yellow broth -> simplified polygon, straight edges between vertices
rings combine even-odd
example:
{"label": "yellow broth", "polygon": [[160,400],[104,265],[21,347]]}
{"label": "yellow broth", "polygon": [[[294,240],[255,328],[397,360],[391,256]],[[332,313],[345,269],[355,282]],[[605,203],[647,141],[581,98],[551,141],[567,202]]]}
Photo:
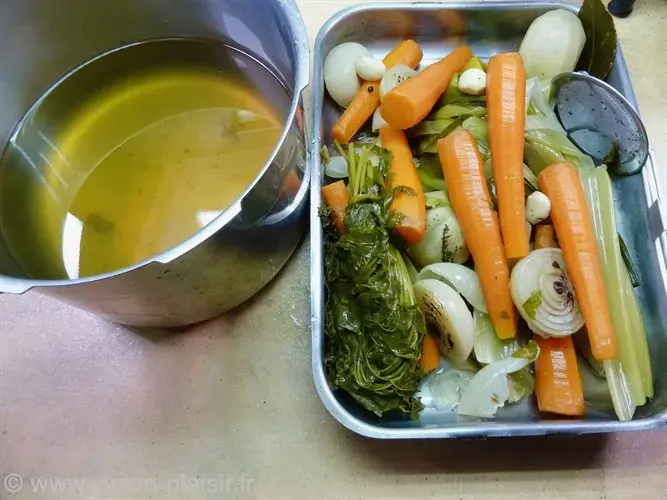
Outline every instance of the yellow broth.
{"label": "yellow broth", "polygon": [[[2,161],[5,174],[2,179],[4,192],[2,226],[14,258],[27,274],[37,278],[75,278],[104,273],[135,264],[172,247],[197,232],[237,199],[259,173],[276,145],[283,126],[267,102],[246,82],[235,75],[197,60],[190,65],[179,61],[134,71],[120,77],[116,71],[105,71],[103,56],[95,61],[101,75],[111,74],[110,83],[101,82],[91,91],[82,91],[78,104],[63,118],[62,106],[48,101],[73,92],[52,92],[36,110],[43,115],[38,122],[46,124],[41,129],[26,119],[9,146]],[[10,164],[27,159],[41,175],[29,188],[19,187],[22,198],[11,192],[12,182],[26,182],[26,174]],[[50,110],[61,110],[55,127],[48,118]],[[121,54],[115,53],[114,70],[122,67]],[[67,78],[57,85],[64,86],[77,78]],[[248,57],[245,64],[257,64]],[[12,206],[23,214],[12,213]]]}

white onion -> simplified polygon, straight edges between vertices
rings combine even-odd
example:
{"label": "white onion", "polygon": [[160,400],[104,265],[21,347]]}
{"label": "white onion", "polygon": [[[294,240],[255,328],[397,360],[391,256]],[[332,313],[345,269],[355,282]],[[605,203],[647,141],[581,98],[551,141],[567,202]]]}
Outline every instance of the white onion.
{"label": "white onion", "polygon": [[414,291],[417,303],[428,324],[437,328],[439,334],[438,343],[442,354],[455,360],[462,361],[468,358],[472,350],[474,342],[474,329],[472,316],[460,295],[448,285],[440,281],[431,279],[418,280],[414,285]]}
{"label": "white onion", "polygon": [[504,340],[499,339],[488,314],[475,310],[473,313],[473,317],[475,332],[475,339],[473,351],[478,362],[483,364],[487,364],[507,358],[521,348],[519,342],[516,338]]}
{"label": "white onion", "polygon": [[462,230],[452,208],[447,205],[427,210],[426,217],[426,232],[423,238],[409,249],[410,256],[420,265],[424,266],[440,262],[444,260],[460,263],[466,262],[470,255],[464,239]]}
{"label": "white onion", "polygon": [[384,119],[381,114],[381,107],[378,107],[375,111],[372,117],[372,131],[375,132],[379,130],[379,129],[383,127],[388,126],[387,122]]}
{"label": "white onion", "polygon": [[449,285],[462,295],[465,300],[472,305],[475,309],[486,313],[487,309],[480,282],[477,273],[469,268],[460,264],[454,263],[436,263],[423,268],[419,274],[419,279],[437,279],[444,282]]}
{"label": "white onion", "polygon": [[503,406],[510,399],[510,389],[507,375],[521,370],[536,360],[539,355],[539,348],[534,341],[530,341],[526,346],[505,359],[493,362],[484,367],[475,375],[462,396],[459,404],[458,413],[460,414],[486,418],[494,417],[498,408]]}
{"label": "white onion", "polygon": [[459,403],[462,395],[475,374],[474,371],[463,370],[447,367],[449,368],[440,369],[429,375],[422,383],[419,391],[416,396],[426,408],[433,408],[443,411],[450,411],[455,410]]}
{"label": "white onion", "polygon": [[348,164],[345,158],[341,156],[335,156],[330,158],[329,162],[325,165],[325,173],[327,177],[335,179],[340,179],[348,177]]}
{"label": "white onion", "polygon": [[404,81],[416,75],[417,73],[414,69],[406,65],[397,65],[386,71],[380,82],[379,91],[380,100],[385,94]]}
{"label": "white onion", "polygon": [[561,250],[557,248],[546,248],[532,251],[529,255],[517,263],[512,270],[510,282],[510,288],[512,299],[519,312],[533,332],[544,337],[560,337],[570,335],[579,330],[584,324],[574,290],[566,271],[564,258]]}
{"label": "white onion", "polygon": [[533,21],[523,38],[519,52],[524,62],[526,77],[551,78],[561,73],[573,71],[580,56],[586,41],[586,36],[581,22],[575,13],[561,9],[557,9],[548,12],[540,16]]}
{"label": "white onion", "polygon": [[329,93],[335,102],[344,108],[348,106],[360,88],[360,84],[356,69],[356,62],[361,57],[371,55],[371,51],[361,44],[351,42],[347,42],[334,47],[326,56],[323,69],[325,85]]}

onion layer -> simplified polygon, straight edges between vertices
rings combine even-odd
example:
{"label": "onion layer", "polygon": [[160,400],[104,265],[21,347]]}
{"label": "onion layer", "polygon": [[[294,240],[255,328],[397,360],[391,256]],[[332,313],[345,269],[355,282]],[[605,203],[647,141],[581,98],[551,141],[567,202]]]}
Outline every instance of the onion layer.
{"label": "onion layer", "polygon": [[566,270],[564,258],[561,250],[557,248],[546,248],[533,251],[513,267],[511,275],[510,286],[512,298],[519,312],[533,332],[544,337],[561,337],[573,334],[584,326],[584,322],[574,290]]}

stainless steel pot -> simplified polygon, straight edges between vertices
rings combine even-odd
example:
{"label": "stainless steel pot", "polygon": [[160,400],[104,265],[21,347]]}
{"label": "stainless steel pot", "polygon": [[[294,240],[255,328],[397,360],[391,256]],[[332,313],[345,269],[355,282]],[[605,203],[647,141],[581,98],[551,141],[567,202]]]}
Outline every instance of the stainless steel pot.
{"label": "stainless steel pot", "polygon": [[[303,214],[307,199],[308,175],[306,171],[301,95],[309,77],[309,58],[306,31],[294,0],[98,0],[66,0],[59,2],[22,0],[4,3],[0,8],[0,142],[4,144],[19,120],[44,91],[65,74],[95,56],[131,43],[171,37],[197,37],[228,42],[257,58],[280,80],[292,98],[284,107],[285,128],[272,157],[256,180],[236,202],[197,234],[173,248],[137,265],[108,274],[73,280],[35,280],[27,277],[10,253],[4,238],[0,234],[0,292],[21,293],[31,290],[63,300],[113,321],[134,326],[179,326],[203,320],[236,306],[254,294],[273,278],[290,256],[305,229]],[[0,197],[7,194],[0,183]]]}

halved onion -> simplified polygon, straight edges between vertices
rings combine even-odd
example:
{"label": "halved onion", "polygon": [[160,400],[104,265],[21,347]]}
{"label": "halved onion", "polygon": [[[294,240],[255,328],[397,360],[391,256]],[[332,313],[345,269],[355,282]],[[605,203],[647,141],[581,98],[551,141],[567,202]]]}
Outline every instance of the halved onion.
{"label": "halved onion", "polygon": [[460,264],[452,263],[439,263],[429,265],[423,268],[419,275],[419,279],[436,279],[444,282],[454,288],[469,303],[477,310],[485,313],[488,312],[478,275],[474,271],[467,267]]}
{"label": "halved onion", "polygon": [[414,291],[417,303],[427,322],[437,328],[439,335],[438,340],[441,353],[447,357],[460,361],[467,359],[472,350],[474,342],[474,329],[472,316],[461,296],[451,287],[441,281],[430,279],[417,281],[414,285]]}
{"label": "halved onion", "polygon": [[515,338],[504,340],[499,339],[494,329],[490,318],[488,314],[475,310],[473,316],[475,331],[474,351],[475,357],[479,363],[486,364],[508,358],[521,347],[519,340]]}
{"label": "halved onion", "polygon": [[498,408],[503,406],[511,397],[508,375],[523,369],[536,360],[539,355],[539,347],[532,339],[526,346],[505,359],[488,364],[475,375],[462,396],[459,404],[458,413],[460,414],[485,418],[490,418],[494,417]]}
{"label": "halved onion", "polygon": [[511,273],[510,288],[512,298],[519,312],[533,332],[544,337],[561,337],[573,334],[584,325],[584,320],[581,314],[574,290],[566,270],[564,258],[561,250],[557,248],[536,249],[515,265]]}
{"label": "halved onion", "polygon": [[470,255],[464,239],[462,230],[451,206],[441,206],[427,211],[426,218],[426,233],[423,238],[409,249],[410,254],[417,264],[424,266],[440,262],[451,262],[462,263],[466,261]]}

